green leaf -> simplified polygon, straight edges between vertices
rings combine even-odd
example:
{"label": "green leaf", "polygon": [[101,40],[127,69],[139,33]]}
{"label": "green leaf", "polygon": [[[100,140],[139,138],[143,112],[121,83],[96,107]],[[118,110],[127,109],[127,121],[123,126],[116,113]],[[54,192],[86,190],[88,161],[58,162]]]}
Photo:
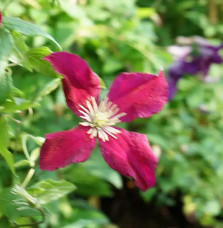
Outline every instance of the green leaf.
{"label": "green leaf", "polygon": [[101,90],[102,89],[106,89],[107,88],[105,83],[103,79],[99,77],[100,83]]}
{"label": "green leaf", "polygon": [[11,92],[12,80],[10,76],[6,74],[2,73],[4,74],[0,74],[0,104],[1,104],[9,97]]}
{"label": "green leaf", "polygon": [[53,69],[50,64],[50,63],[43,59],[43,58],[51,53],[51,51],[49,48],[45,47],[42,47],[38,48],[34,48],[30,50],[26,53],[26,59],[24,63],[24,66],[28,69],[32,71],[32,69],[33,69],[40,73],[44,75],[54,77],[52,78],[58,77],[58,75]]}
{"label": "green leaf", "polygon": [[9,56],[10,56],[12,50],[13,40],[10,34],[7,30],[1,28],[0,31],[0,73],[0,104],[6,100],[9,96],[11,91],[11,83],[12,85],[11,77],[6,74],[5,71],[4,71],[7,65],[7,61]]}
{"label": "green leaf", "polygon": [[137,16],[140,18],[148,18],[156,14],[155,10],[154,8],[146,7],[141,7],[143,8],[138,8],[136,12]]}
{"label": "green leaf", "polygon": [[[1,213],[13,220],[19,217],[26,216],[38,216],[40,215],[39,211],[33,209],[27,206],[26,205],[26,209],[22,210],[18,210],[18,206],[19,207],[14,201],[19,199],[18,195],[14,194],[11,192],[11,188],[4,188],[0,193],[0,213]],[[2,227],[1,225],[0,227]]]}
{"label": "green leaf", "polygon": [[86,162],[79,164],[82,166],[91,173],[91,174],[101,178],[109,182],[115,186],[117,188],[122,188],[122,180],[120,174],[114,170],[109,167],[102,157],[100,152],[98,151],[100,150],[96,150]]}
{"label": "green leaf", "polygon": [[15,97],[24,97],[24,95],[23,91],[22,91],[19,89],[13,86],[12,89],[12,96]]}
{"label": "green leaf", "polygon": [[7,58],[8,58],[10,54],[12,49],[13,41],[12,37],[9,32],[8,30],[1,28],[0,31],[0,60],[7,60]]}
{"label": "green leaf", "polygon": [[12,172],[13,173],[15,173],[14,166],[14,160],[12,155],[8,150],[7,148],[9,139],[8,131],[8,127],[5,119],[4,116],[0,116],[0,127],[1,131],[0,140],[0,153],[6,161],[8,165]]}
{"label": "green leaf", "polygon": [[110,188],[110,185],[102,179],[93,174],[80,164],[75,164],[75,165],[68,167],[64,170],[66,177],[70,182],[74,183],[77,187],[77,193],[87,196],[91,195],[100,196],[111,196],[112,192]]}
{"label": "green leaf", "polygon": [[110,58],[107,58],[104,65],[103,66],[103,72],[106,74],[115,73],[113,72],[120,71],[123,67],[123,63],[119,60],[114,58],[108,57]]}
{"label": "green leaf", "polygon": [[71,183],[67,181],[63,180],[58,181],[52,180],[48,179],[50,180],[44,180],[37,183],[33,185],[29,188],[27,190],[31,195],[38,199],[41,204],[45,204],[58,199],[66,195],[75,190],[76,186]]}
{"label": "green leaf", "polygon": [[40,94],[38,95],[42,97],[47,95],[57,88],[60,84],[61,80],[59,79],[54,79],[54,80],[48,83],[45,87],[40,93]]}
{"label": "green leaf", "polygon": [[3,105],[3,112],[8,113],[13,113],[22,111],[28,109],[28,108],[36,106],[37,104],[25,99],[16,97],[13,97],[10,101],[9,99],[5,101],[2,105]]}
{"label": "green leaf", "polygon": [[[79,228],[92,228],[105,227],[109,227],[111,226],[105,226],[108,225],[110,223],[108,218],[101,212],[91,208],[75,208],[75,215],[73,220],[71,224],[66,225],[62,228],[74,228],[72,227]],[[76,201],[75,203],[77,203]],[[114,226],[113,228],[115,228]],[[111,227],[112,228],[112,225]]]}
{"label": "green leaf", "polygon": [[211,200],[206,202],[205,202],[202,207],[204,208],[202,208],[205,212],[205,213],[213,215],[218,215],[220,213],[221,209],[220,203],[216,200]]}
{"label": "green leaf", "polygon": [[144,201],[148,202],[151,201],[151,200],[156,193],[156,188],[154,187],[144,192],[140,192],[140,194],[144,200]]}
{"label": "green leaf", "polygon": [[36,102],[40,101],[42,98],[43,97],[49,94],[58,87],[61,83],[61,79],[57,78],[58,79],[55,79],[49,82],[40,92],[37,96],[36,98]]}
{"label": "green leaf", "polygon": [[11,33],[13,37],[14,43],[16,45],[14,45],[16,49],[17,49],[24,55],[29,49],[29,48],[26,44],[24,40],[24,36],[16,31],[12,31],[12,33]]}
{"label": "green leaf", "polygon": [[9,59],[13,62],[18,64],[22,64],[23,63],[25,59],[26,53],[29,49],[25,42],[24,37],[23,35],[15,31],[11,31],[13,32],[11,33],[13,37],[14,43],[13,54],[11,58]]}
{"label": "green leaf", "polygon": [[44,31],[39,27],[34,24],[22,20],[18,18],[10,17],[4,17],[2,25],[11,31],[13,31],[14,30],[24,35],[31,36],[42,36],[54,42],[57,46],[60,51],[62,49],[60,45],[56,42],[54,38]]}

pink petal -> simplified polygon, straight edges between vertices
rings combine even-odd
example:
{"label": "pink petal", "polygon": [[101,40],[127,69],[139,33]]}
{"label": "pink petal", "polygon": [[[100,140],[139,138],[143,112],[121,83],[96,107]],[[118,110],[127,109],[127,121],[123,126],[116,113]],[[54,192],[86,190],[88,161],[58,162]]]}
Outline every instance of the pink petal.
{"label": "pink petal", "polygon": [[39,165],[40,169],[52,171],[52,170],[66,166],[72,163],[82,162],[86,160],[90,156],[91,152],[95,146],[96,140],[90,138],[86,132],[89,128],[81,126],[77,126],[76,128],[67,131],[63,131],[49,134],[46,135],[46,140],[41,148]]}
{"label": "pink petal", "polygon": [[117,171],[123,175],[133,177],[137,186],[143,191],[151,187],[155,184],[155,168],[157,163],[157,159],[153,153],[151,149],[147,138],[145,135],[134,132],[129,132],[123,129],[118,129],[122,132],[116,135],[117,139],[109,137],[109,141],[104,142],[100,139],[100,146],[102,154],[105,160],[111,168]]}
{"label": "pink petal", "polygon": [[159,112],[168,99],[168,86],[163,71],[160,71],[158,76],[150,74],[142,73],[123,73],[117,76],[112,85],[108,94],[109,100],[116,104],[120,110],[120,112],[124,112],[128,114],[120,118],[124,122],[128,122],[133,120],[137,118],[145,118],[149,117],[155,113]]}
{"label": "pink petal", "polygon": [[63,87],[66,98],[67,106],[78,116],[82,115],[77,111],[80,109],[79,104],[86,106],[86,100],[93,96],[98,100],[98,96],[100,92],[100,84],[98,76],[92,71],[87,62],[80,58],[79,56],[65,52],[55,52],[43,58],[49,62],[50,62],[56,72],[60,74],[64,77],[63,82]]}

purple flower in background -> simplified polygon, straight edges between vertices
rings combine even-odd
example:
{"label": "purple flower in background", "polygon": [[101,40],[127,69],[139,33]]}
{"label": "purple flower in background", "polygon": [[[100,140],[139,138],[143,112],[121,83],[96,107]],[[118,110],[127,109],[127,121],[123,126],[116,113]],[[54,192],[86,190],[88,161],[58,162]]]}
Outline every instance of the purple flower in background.
{"label": "purple flower in background", "polygon": [[168,51],[174,56],[174,62],[170,67],[168,71],[169,96],[169,99],[172,99],[176,92],[176,86],[179,79],[185,74],[190,74],[195,75],[199,73],[203,74],[203,79],[206,80],[208,73],[211,64],[219,64],[223,63],[223,58],[218,54],[219,50],[223,48],[223,42],[221,45],[217,46],[212,45],[203,38],[199,37],[195,37],[189,38],[181,37],[176,41],[181,45],[185,46],[169,46]]}

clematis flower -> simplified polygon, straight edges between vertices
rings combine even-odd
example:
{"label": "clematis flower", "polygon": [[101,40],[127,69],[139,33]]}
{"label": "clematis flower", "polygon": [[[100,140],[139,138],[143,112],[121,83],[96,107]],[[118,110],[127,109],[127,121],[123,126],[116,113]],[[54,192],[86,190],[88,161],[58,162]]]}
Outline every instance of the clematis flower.
{"label": "clematis flower", "polygon": [[196,37],[188,38],[182,37],[178,38],[178,43],[185,46],[169,46],[168,51],[174,56],[174,62],[170,67],[168,71],[169,96],[169,100],[173,98],[176,92],[176,88],[178,80],[185,74],[195,75],[199,73],[203,74],[203,81],[207,81],[208,72],[212,64],[219,64],[223,63],[223,58],[218,54],[219,50],[223,48],[223,44],[216,46],[212,45],[206,40],[204,38],[195,36]]}
{"label": "clematis flower", "polygon": [[160,111],[168,99],[167,83],[165,79],[163,71],[159,71],[159,76],[145,73],[121,73],[115,79],[106,97],[101,101],[99,101],[100,86],[98,76],[93,72],[85,61],[76,55],[65,52],[57,52],[45,57],[45,60],[51,63],[55,71],[63,76],[62,82],[67,104],[70,109],[83,120],[78,125],[78,126],[70,130],[47,134],[45,142],[41,149],[39,165],[41,169],[51,171],[68,165],[72,163],[82,162],[88,159],[96,144],[96,138],[100,145],[100,149],[103,157],[110,167],[123,175],[133,177],[137,186],[142,190],[146,190],[155,184],[155,168],[158,160],[152,151],[146,136],[142,134],[134,132],[130,132],[114,126],[118,123],[131,121],[137,118],[146,118]]}

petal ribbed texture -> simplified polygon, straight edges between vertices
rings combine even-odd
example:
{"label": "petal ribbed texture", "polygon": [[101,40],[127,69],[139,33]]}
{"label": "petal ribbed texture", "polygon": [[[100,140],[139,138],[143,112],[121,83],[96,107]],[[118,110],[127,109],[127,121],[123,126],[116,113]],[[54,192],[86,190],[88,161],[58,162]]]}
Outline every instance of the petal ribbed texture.
{"label": "petal ribbed texture", "polygon": [[76,55],[65,52],[55,52],[43,58],[49,62],[50,62],[56,72],[60,74],[64,77],[63,82],[63,86],[67,104],[70,109],[77,115],[79,116],[81,115],[78,110],[79,108],[79,104],[86,106],[86,100],[90,98],[91,96],[95,97],[96,101],[98,101],[98,96],[100,92],[100,82],[98,77],[91,69],[85,61]]}
{"label": "petal ribbed texture", "polygon": [[52,170],[66,166],[72,163],[82,162],[86,160],[90,156],[91,152],[95,146],[96,140],[90,138],[86,131],[90,128],[81,126],[77,126],[76,128],[66,131],[64,131],[48,134],[45,136],[46,140],[41,148],[39,165],[41,169],[46,170],[52,171]]}
{"label": "petal ribbed texture", "polygon": [[119,119],[123,122],[128,122],[133,120],[137,118],[147,118],[161,110],[163,106],[168,100],[168,87],[163,71],[160,71],[158,76],[150,74],[142,73],[123,73],[117,76],[114,81],[112,85],[108,94],[109,100],[117,105],[120,110],[119,113],[123,112],[127,114]]}
{"label": "petal ribbed texture", "polygon": [[129,132],[123,129],[117,128],[122,132],[116,135],[117,139],[110,137],[108,142],[104,142],[100,139],[100,146],[102,155],[110,167],[115,170],[119,172],[123,175],[133,177],[137,186],[143,191],[151,187],[155,184],[155,169],[157,162],[157,158],[153,153],[151,149],[147,138],[145,135],[134,132]]}

